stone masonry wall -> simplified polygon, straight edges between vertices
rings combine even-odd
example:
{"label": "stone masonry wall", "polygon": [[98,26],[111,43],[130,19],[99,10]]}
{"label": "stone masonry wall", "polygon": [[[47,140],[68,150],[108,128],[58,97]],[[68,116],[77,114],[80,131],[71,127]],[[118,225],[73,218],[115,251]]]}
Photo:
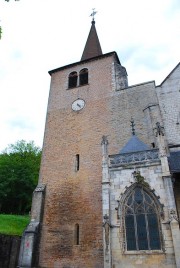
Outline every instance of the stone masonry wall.
{"label": "stone masonry wall", "polygon": [[127,187],[131,186],[132,183],[134,183],[134,179],[132,173],[134,171],[134,167],[130,167],[115,169],[111,169],[110,174],[110,183],[111,181],[110,195],[111,224],[116,227],[111,228],[111,239],[112,259],[113,267],[116,268],[124,267],[132,268],[136,268],[140,266],[148,268],[156,267],[167,268],[171,268],[176,267],[174,255],[174,251],[172,237],[170,228],[170,224],[162,224],[168,220],[168,202],[161,173],[161,167],[160,163],[156,163],[149,165],[140,165],[137,167],[141,174],[150,185],[151,189],[155,189],[155,194],[160,197],[160,201],[164,206],[164,219],[160,218],[161,225],[162,231],[162,246],[166,250],[154,253],[146,252],[142,253],[134,252],[128,252],[124,253],[123,246],[124,248],[124,231],[122,226],[121,228],[121,221],[117,217],[117,212],[116,208],[118,204],[117,200],[121,200],[121,196],[125,191]]}
{"label": "stone masonry wall", "polygon": [[167,138],[169,144],[175,145],[176,144],[180,144],[180,134],[179,136],[180,130],[180,64],[179,64],[176,69],[175,69],[164,83],[160,86],[156,88],[160,107],[164,125]]}
{"label": "stone masonry wall", "polygon": [[18,258],[20,245],[21,238],[17,236],[10,236],[0,234],[0,267],[3,268],[13,268],[17,267],[18,262]]}
{"label": "stone masonry wall", "polygon": [[[49,98],[42,159],[40,175],[40,183],[46,184],[46,194],[43,224],[41,237],[40,256],[40,267],[53,268],[51,267],[64,268],[99,268],[103,267],[103,248],[102,225],[102,203],[101,184],[102,178],[101,155],[101,140],[103,135],[107,135],[110,144],[109,151],[110,154],[118,153],[127,141],[131,135],[130,126],[130,120],[132,115],[136,125],[136,133],[145,143],[150,144],[148,137],[148,131],[146,121],[143,110],[150,103],[156,103],[157,99],[154,82],[137,85],[123,90],[116,91],[113,66],[116,58],[113,55],[103,58],[85,62],[69,68],[65,68],[58,72],[52,74],[51,86]],[[73,70],[78,72],[84,68],[88,68],[89,74],[89,84],[68,90],[68,76]],[[71,106],[72,102],[78,98],[85,99],[85,108],[79,112],[72,111]],[[74,245],[74,230],[76,224],[79,224],[80,236],[80,245]],[[79,171],[75,171],[75,162],[77,153],[80,157],[80,167]]]}

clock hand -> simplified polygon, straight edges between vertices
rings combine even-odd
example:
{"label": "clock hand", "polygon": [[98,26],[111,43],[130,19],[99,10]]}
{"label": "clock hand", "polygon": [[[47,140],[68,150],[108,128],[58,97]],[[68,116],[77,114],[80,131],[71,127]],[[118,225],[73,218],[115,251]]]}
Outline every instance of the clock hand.
{"label": "clock hand", "polygon": [[77,106],[81,108],[81,105],[77,103]]}

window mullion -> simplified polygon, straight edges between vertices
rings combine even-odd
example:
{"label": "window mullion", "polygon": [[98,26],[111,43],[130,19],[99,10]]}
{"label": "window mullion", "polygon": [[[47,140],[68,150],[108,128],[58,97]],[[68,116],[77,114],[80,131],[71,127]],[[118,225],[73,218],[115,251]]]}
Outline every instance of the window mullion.
{"label": "window mullion", "polygon": [[148,250],[152,249],[150,247],[150,243],[149,230],[148,221],[147,217],[147,213],[145,210],[145,215],[146,227],[147,235],[148,249]]}
{"label": "window mullion", "polygon": [[138,240],[137,229],[137,225],[136,214],[134,211],[134,217],[135,231],[136,245],[136,250],[139,250]]}
{"label": "window mullion", "polygon": [[145,250],[155,250],[160,249],[162,243],[161,238],[160,232],[161,232],[157,210],[155,206],[153,198],[145,192],[143,188],[137,187],[129,196],[126,204],[129,208],[127,210],[127,214],[125,211],[125,226],[126,236],[127,250],[134,250],[138,251]]}

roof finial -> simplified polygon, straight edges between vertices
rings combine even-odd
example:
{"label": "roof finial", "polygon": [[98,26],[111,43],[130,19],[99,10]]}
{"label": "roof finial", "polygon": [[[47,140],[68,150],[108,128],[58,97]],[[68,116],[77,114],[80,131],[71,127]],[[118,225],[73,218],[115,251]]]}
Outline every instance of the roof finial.
{"label": "roof finial", "polygon": [[93,11],[90,16],[92,16],[92,22],[94,22],[94,17],[97,12],[96,10],[95,12],[95,8],[92,9]]}
{"label": "roof finial", "polygon": [[133,117],[131,117],[131,121],[130,119],[132,130],[132,135],[135,135],[135,125]]}

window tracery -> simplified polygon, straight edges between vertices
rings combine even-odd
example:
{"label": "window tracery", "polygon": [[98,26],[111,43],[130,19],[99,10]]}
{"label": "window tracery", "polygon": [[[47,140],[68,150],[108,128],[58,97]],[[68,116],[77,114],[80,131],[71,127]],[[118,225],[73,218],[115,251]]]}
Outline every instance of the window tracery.
{"label": "window tracery", "polygon": [[130,195],[127,200],[125,204],[125,228],[126,242],[127,250],[157,250],[161,248],[160,243],[160,238],[157,213],[154,201],[150,197],[143,189],[143,188],[138,186],[134,190]]}
{"label": "window tracery", "polygon": [[122,197],[118,210],[118,215],[121,220],[121,228],[120,232],[123,231],[124,241],[124,247],[123,245],[125,251],[134,251],[161,250],[163,245],[162,244],[162,240],[160,222],[160,217],[162,214],[162,206],[159,201],[154,194],[150,189],[143,185],[138,183],[134,183],[134,185],[130,186]]}

